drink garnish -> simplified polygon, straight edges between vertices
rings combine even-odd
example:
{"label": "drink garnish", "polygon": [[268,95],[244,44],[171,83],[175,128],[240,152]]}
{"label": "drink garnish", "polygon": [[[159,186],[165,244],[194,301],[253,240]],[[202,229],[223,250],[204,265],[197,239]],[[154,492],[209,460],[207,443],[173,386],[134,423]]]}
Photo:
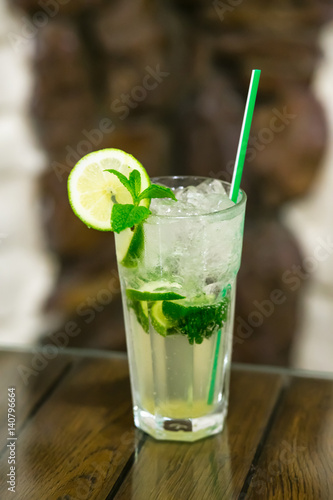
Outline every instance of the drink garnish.
{"label": "drink garnish", "polygon": [[145,220],[150,214],[149,206],[151,198],[170,198],[176,201],[175,196],[170,188],[152,184],[144,167],[131,155],[117,149],[105,149],[85,155],[75,166],[72,170],[68,180],[69,201],[75,214],[89,227],[104,231],[113,231],[119,233],[127,228],[131,228]]}
{"label": "drink garnish", "polygon": [[151,213],[149,207],[151,199],[168,197],[176,201],[174,193],[168,187],[152,184],[145,169],[138,160],[123,151],[111,148],[93,152],[83,157],[73,168],[68,179],[68,192],[70,204],[76,216],[89,227],[102,231],[113,231],[121,234],[117,248],[118,261],[125,267],[135,267],[139,256],[143,249],[144,241],[142,223]]}
{"label": "drink garnish", "polygon": [[130,228],[144,221],[151,213],[151,212],[147,206],[140,206],[140,203],[145,200],[149,200],[148,206],[152,198],[170,198],[177,201],[175,196],[171,189],[166,187],[153,184],[149,185],[146,189],[141,192],[141,178],[139,173],[136,169],[130,173],[128,178],[119,172],[113,169],[109,169],[106,171],[116,176],[131,195],[133,202],[132,204],[127,204],[117,203],[113,205],[111,215],[111,228],[114,232],[119,233],[125,229]]}

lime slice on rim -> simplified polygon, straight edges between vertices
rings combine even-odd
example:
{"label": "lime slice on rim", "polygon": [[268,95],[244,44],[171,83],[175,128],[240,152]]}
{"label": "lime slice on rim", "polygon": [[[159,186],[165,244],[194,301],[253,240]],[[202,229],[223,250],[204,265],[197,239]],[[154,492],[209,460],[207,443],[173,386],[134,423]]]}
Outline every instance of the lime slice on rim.
{"label": "lime slice on rim", "polygon": [[[114,203],[129,204],[133,203],[132,196],[120,181],[116,175],[106,171],[108,169],[113,169],[123,174],[128,178],[133,169],[139,171],[141,178],[141,192],[151,184],[148,174],[142,165],[132,156],[118,149],[105,149],[88,154],[83,157],[75,166],[72,170],[68,179],[68,191],[70,204],[75,214],[89,227],[103,231],[111,231],[111,222],[110,220],[112,208]],[[134,236],[133,232],[127,232],[126,246],[124,236],[122,246],[128,249]],[[150,199],[143,199],[140,205],[149,207]]]}

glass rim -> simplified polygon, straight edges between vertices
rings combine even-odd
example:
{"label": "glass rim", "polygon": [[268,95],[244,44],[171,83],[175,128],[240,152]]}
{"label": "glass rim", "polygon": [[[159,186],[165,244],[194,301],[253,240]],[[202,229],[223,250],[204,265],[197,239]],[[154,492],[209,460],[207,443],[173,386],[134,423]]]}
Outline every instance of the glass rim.
{"label": "glass rim", "polygon": [[[207,213],[199,214],[177,215],[173,215],[165,214],[161,215],[155,214],[151,214],[146,220],[144,224],[155,223],[157,219],[177,220],[182,219],[204,218],[211,217],[218,217],[227,220],[234,218],[241,213],[243,207],[246,203],[247,197],[244,190],[240,189],[239,191],[238,200],[233,206],[216,211],[212,211]],[[199,181],[212,180],[217,180],[230,189],[232,183],[211,177],[191,175],[170,175],[168,176],[159,176],[151,178],[152,183],[163,183],[162,180],[172,179],[174,180],[191,179]]]}

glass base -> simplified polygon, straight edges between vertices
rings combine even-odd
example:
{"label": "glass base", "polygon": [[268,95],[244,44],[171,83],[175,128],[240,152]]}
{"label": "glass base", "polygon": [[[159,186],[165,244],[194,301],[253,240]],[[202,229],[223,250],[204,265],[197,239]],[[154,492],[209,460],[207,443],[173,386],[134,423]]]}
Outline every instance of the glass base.
{"label": "glass base", "polygon": [[220,433],[223,429],[227,413],[227,404],[219,412],[215,412],[201,417],[193,418],[170,418],[152,414],[145,410],[134,406],[134,422],[136,427],[144,431],[154,438],[158,440],[180,441],[185,442],[191,442]]}

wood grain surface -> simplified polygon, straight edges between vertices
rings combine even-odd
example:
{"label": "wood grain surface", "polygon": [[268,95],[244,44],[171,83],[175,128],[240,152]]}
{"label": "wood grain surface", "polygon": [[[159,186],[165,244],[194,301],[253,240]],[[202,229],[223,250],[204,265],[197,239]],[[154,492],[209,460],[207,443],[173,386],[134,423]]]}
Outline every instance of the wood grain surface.
{"label": "wood grain surface", "polygon": [[269,374],[266,378],[254,373],[246,377],[240,372],[232,372],[230,407],[225,430],[222,434],[193,443],[158,442],[148,436],[135,463],[115,498],[125,500],[132,497],[138,500],[151,499],[162,500],[183,499],[206,499],[237,498],[256,451],[257,447],[278,397],[282,382],[281,376]]}
{"label": "wood grain surface", "polygon": [[275,421],[254,472],[250,485],[247,498],[253,500],[260,498],[273,498],[278,500],[293,499],[305,500],[312,499],[322,499],[329,500],[333,499],[333,381],[303,378],[293,378],[283,400]]}
{"label": "wood grain surface", "polygon": [[16,432],[18,435],[22,427],[35,413],[46,395],[51,393],[54,387],[66,374],[71,365],[72,361],[70,357],[61,356],[56,359],[46,359],[45,356],[36,356],[36,353],[26,353],[0,352],[0,381],[1,385],[0,396],[0,451],[0,457],[3,451],[8,433],[7,425],[8,403],[7,399],[9,387],[14,387],[16,392],[16,406],[15,411],[16,423]]}
{"label": "wood grain surface", "polygon": [[[33,500],[52,499],[100,499],[106,497],[134,449],[134,436],[127,362],[122,360],[112,360],[95,359],[81,361],[61,382],[52,395],[37,412],[33,420],[26,425],[18,437],[19,466],[16,498]],[[0,460],[0,477],[4,477],[8,467],[5,460]],[[0,486],[0,499],[5,498],[5,484]]]}
{"label": "wood grain surface", "polygon": [[[97,357],[75,354],[59,354],[37,370],[36,353],[0,352],[1,391],[0,396],[0,499],[31,500],[151,500],[247,500],[263,499],[274,500],[297,499],[332,500],[333,493],[333,380],[298,376],[291,372],[238,366],[232,370],[229,413],[223,433],[194,443],[181,443],[156,441],[144,433],[134,428],[132,412],[127,360],[108,354]],[[7,443],[7,388],[15,385],[17,401],[17,481],[15,494],[8,491],[6,482],[9,469]],[[36,373],[30,374],[27,381],[17,367],[22,365],[34,368]]]}

